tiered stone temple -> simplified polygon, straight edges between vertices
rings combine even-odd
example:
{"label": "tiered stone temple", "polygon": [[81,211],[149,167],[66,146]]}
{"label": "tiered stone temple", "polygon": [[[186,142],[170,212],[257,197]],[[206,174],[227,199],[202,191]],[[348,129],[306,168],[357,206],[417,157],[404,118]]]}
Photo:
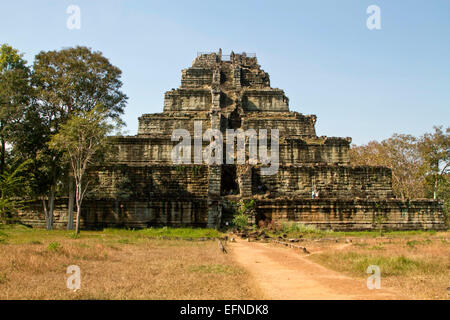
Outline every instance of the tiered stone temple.
{"label": "tiered stone temple", "polygon": [[[400,200],[394,198],[391,186],[391,170],[384,167],[355,167],[349,165],[349,149],[352,138],[318,137],[315,130],[316,116],[289,111],[289,100],[282,89],[271,88],[269,75],[261,69],[255,56],[243,53],[223,56],[221,50],[217,53],[198,54],[191,67],[182,71],[181,86],[165,93],[163,113],[142,115],[139,119],[138,135],[116,138],[117,158],[110,165],[94,173],[99,178],[96,190],[84,203],[82,222],[84,226],[96,228],[110,226],[145,227],[155,225],[187,225],[217,227],[232,220],[228,202],[240,199],[256,199],[256,221],[296,221],[336,230],[371,230],[382,220],[387,229],[444,229],[442,203],[430,200]],[[279,129],[279,169],[276,175],[261,175],[261,165],[239,164],[210,165],[202,164],[174,164],[171,157],[172,148],[178,143],[171,140],[174,129],[185,129],[194,134],[194,121],[201,121],[204,132],[208,128],[220,130],[225,135],[226,129]],[[67,220],[67,199],[59,199],[57,205],[55,221],[63,226]],[[37,205],[23,213],[23,219],[35,224],[44,217],[42,211]],[[318,198],[311,198],[314,191],[320,193]],[[385,219],[376,219],[381,214]]]}

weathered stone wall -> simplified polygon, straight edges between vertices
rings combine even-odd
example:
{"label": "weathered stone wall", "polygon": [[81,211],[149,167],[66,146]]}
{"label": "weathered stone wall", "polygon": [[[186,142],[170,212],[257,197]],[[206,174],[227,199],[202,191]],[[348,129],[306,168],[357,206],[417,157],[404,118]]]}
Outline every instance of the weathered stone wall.
{"label": "weathered stone wall", "polygon": [[[286,139],[280,140],[279,149],[279,160],[281,165],[327,164],[336,164],[345,165],[349,163],[348,148],[349,150],[349,140],[338,138],[329,138],[321,139],[319,138],[314,140],[298,139]],[[115,163],[119,163],[135,165],[168,164],[172,164],[171,152],[173,148],[179,142],[174,142],[170,140],[171,135],[145,136],[125,137],[115,138],[115,142],[117,147],[117,155],[115,159]],[[193,164],[194,144],[193,127],[191,133],[191,144],[192,162]],[[224,143],[223,151],[226,152],[226,135],[223,135]],[[203,149],[210,144],[205,140],[203,143]],[[267,143],[269,151],[271,150],[270,138]],[[247,141],[246,149],[248,153],[249,146]],[[235,151],[237,149],[235,139]],[[270,137],[270,130],[267,135]],[[193,125],[192,121],[189,125]]]}
{"label": "weathered stone wall", "polygon": [[211,107],[211,102],[212,98],[210,89],[176,89],[165,93],[164,106],[164,112],[179,111],[208,111]]}
{"label": "weathered stone wall", "polygon": [[250,90],[246,89],[242,94],[242,98],[244,111],[251,111],[280,112],[284,112],[289,111],[289,101],[282,90],[276,89],[254,90]]}
{"label": "weathered stone wall", "polygon": [[336,164],[345,165],[349,164],[349,155],[348,151],[350,147],[350,139],[343,138],[323,137],[325,138],[303,139],[284,139],[280,138],[280,148],[279,152],[280,156],[280,164],[290,164],[294,165],[311,164]]}
{"label": "weathered stone wall", "polygon": [[259,169],[253,167],[252,174],[252,190],[253,194],[262,194],[269,193],[272,197],[287,196],[294,196],[297,198],[312,198],[313,187],[319,192],[321,198],[377,198],[382,199],[393,198],[392,187],[392,175],[390,169],[383,167],[366,167],[332,166],[324,165],[322,166],[281,166],[277,175],[267,176],[261,176]]}
{"label": "weathered stone wall", "polygon": [[[378,228],[377,215],[383,216],[383,229],[400,230],[442,230],[446,229],[443,218],[442,209],[442,203],[430,200],[423,200],[405,201],[392,199],[388,200],[336,199],[299,199],[277,198],[275,199],[256,199],[256,206],[257,220],[299,222],[310,225],[314,225],[322,229],[331,229],[337,231],[373,230]],[[150,201],[122,201],[115,199],[106,199],[102,200],[86,200],[83,204],[81,223],[82,228],[93,229],[109,227],[117,227],[140,228],[165,225],[170,226],[187,226],[206,227],[208,223],[208,214],[213,210],[221,211],[221,205],[219,201],[213,201],[205,199],[186,199],[177,201],[170,199],[161,199]],[[36,201],[29,204],[28,208],[18,213],[22,223],[38,227],[45,227],[45,221],[41,201]],[[65,228],[67,224],[67,198],[55,200],[55,228]],[[215,212],[213,216],[218,216],[222,212]]]}
{"label": "weathered stone wall", "polygon": [[175,143],[170,140],[170,137],[152,138],[147,138],[128,137],[117,139],[117,155],[114,162],[119,164],[140,165],[163,164],[172,164],[171,155],[172,150]]}
{"label": "weathered stone wall", "polygon": [[[99,229],[109,227],[143,228],[153,226],[183,226],[206,227],[208,218],[208,204],[206,199],[192,199],[187,198],[183,200],[165,199],[161,198],[150,201],[122,201],[115,199],[91,200],[87,200],[83,202],[81,218],[81,227],[85,229]],[[43,213],[42,202],[36,201],[29,204],[26,209],[19,212],[19,217],[22,223],[36,227],[45,227],[45,218]],[[55,201],[54,222],[54,228],[66,228],[67,224],[68,202],[67,198],[60,198]],[[76,211],[74,211],[74,220],[76,215]]]}
{"label": "weathered stone wall", "polygon": [[313,115],[306,116],[296,113],[269,113],[255,112],[250,114],[242,119],[242,129],[246,130],[249,129],[267,129],[269,131],[273,129],[278,129],[280,139],[298,138],[307,137],[316,137],[315,124],[317,118]]}
{"label": "weathered stone wall", "polygon": [[97,185],[92,186],[93,192],[89,195],[91,198],[100,199],[141,200],[151,201],[161,198],[179,199],[200,198],[206,198],[208,195],[208,181],[211,169],[207,166],[193,165],[162,165],[140,166],[116,165],[101,169],[94,170],[94,174],[98,176],[98,181]]}
{"label": "weathered stone wall", "polygon": [[314,225],[322,229],[330,229],[338,231],[365,230],[372,230],[378,228],[377,215],[381,215],[384,219],[383,228],[394,230],[415,230],[419,229],[432,230],[442,230],[446,229],[444,222],[441,203],[431,200],[423,200],[405,201],[392,199],[388,200],[365,200],[357,199],[353,200],[337,199],[295,199],[280,198],[276,199],[256,200],[257,220],[301,222],[310,225]]}
{"label": "weathered stone wall", "polygon": [[240,68],[241,85],[247,87],[257,87],[261,88],[270,87],[270,79],[268,73],[264,72],[263,70],[257,69],[256,70],[251,67],[253,66],[245,66],[245,65]]}
{"label": "weathered stone wall", "polygon": [[201,121],[203,128],[210,128],[210,119],[207,114],[197,113],[193,114],[185,113],[176,113],[171,115],[153,114],[147,114],[140,117],[139,120],[138,137],[145,136],[163,136],[170,139],[174,129],[187,129],[193,136],[194,125],[194,121]]}
{"label": "weathered stone wall", "polygon": [[197,88],[206,86],[210,84],[212,80],[213,73],[211,69],[199,68],[192,67],[187,69],[182,70],[181,84],[181,88]]}
{"label": "weathered stone wall", "polygon": [[[211,208],[208,201],[210,194],[210,185],[217,175],[217,170],[212,167],[195,165],[163,165],[141,166],[116,165],[103,168],[97,168],[90,173],[95,182],[83,202],[81,223],[83,228],[126,227],[144,227],[161,225],[178,226],[185,225],[203,227],[207,226],[208,220],[208,213]],[[26,209],[19,212],[19,217],[23,223],[39,227],[45,227],[45,218],[41,201],[36,201],[29,204]],[[56,200],[54,217],[55,227],[64,228],[67,224],[68,199],[61,198]],[[220,194],[220,180],[217,187]],[[216,203],[216,210],[220,210]]]}

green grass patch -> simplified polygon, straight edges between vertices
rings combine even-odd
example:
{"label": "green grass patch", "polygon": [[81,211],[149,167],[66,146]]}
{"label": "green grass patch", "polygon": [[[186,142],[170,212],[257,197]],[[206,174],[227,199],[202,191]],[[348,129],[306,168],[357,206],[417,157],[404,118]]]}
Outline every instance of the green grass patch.
{"label": "green grass patch", "polygon": [[[273,236],[278,236],[281,234],[285,234],[289,237],[294,238],[301,236],[305,238],[325,238],[323,237],[332,238],[359,237],[370,238],[376,238],[380,236],[379,230],[363,231],[348,231],[350,232],[342,231],[322,230],[312,225],[308,225],[297,222],[282,222],[280,227],[275,231],[269,231],[269,234]],[[386,230],[382,232],[384,237],[397,237],[420,236],[432,236],[438,232],[434,230],[424,230],[402,231],[392,231]]]}
{"label": "green grass patch", "polygon": [[132,244],[132,243],[129,239],[123,238],[125,239],[121,239],[117,240],[118,243],[123,244]]}
{"label": "green grass patch", "polygon": [[190,265],[189,270],[193,272],[203,273],[214,274],[235,274],[239,271],[235,268],[230,266],[223,265],[213,264],[211,265],[199,265],[191,266]]}
{"label": "green grass patch", "polygon": [[10,244],[28,244],[39,241],[40,242],[50,242],[58,240],[64,238],[68,238],[74,231],[60,230],[49,230],[37,228],[31,228],[21,225],[5,225],[1,228],[1,232],[5,234]]}
{"label": "green grass patch", "polygon": [[180,238],[191,238],[195,239],[202,238],[214,238],[221,237],[222,233],[215,229],[199,228],[172,228],[165,227],[161,228],[151,228],[138,231],[145,236],[157,237],[160,236]]}
{"label": "green grass patch", "polygon": [[136,230],[115,229],[113,228],[104,229],[102,233],[106,235],[113,235],[126,237],[131,238],[138,238],[147,237],[156,238],[160,237],[175,238],[189,239],[190,238],[194,239],[203,238],[212,238],[221,237],[222,233],[217,230],[213,229],[201,228],[179,228],[163,227],[161,228],[151,228]]}
{"label": "green grass patch", "polygon": [[61,247],[60,243],[55,241],[56,242],[52,242],[48,245],[47,249],[50,251],[58,251]]}
{"label": "green grass patch", "polygon": [[374,254],[367,254],[351,252],[345,253],[335,253],[329,253],[319,254],[311,259],[317,259],[317,260],[336,270],[347,272],[358,275],[365,275],[367,268],[371,265],[376,265],[380,267],[382,276],[387,276],[406,275],[412,273],[430,274],[431,273],[444,273],[448,272],[447,267],[442,265],[441,263],[427,261],[423,259],[414,259],[406,257],[402,255],[393,257]]}
{"label": "green grass patch", "polygon": [[76,234],[78,233],[71,231],[73,232],[70,232],[67,236],[68,238],[73,239],[78,239],[82,236],[80,234]]}
{"label": "green grass patch", "polygon": [[374,245],[370,247],[367,249],[374,250],[383,250],[386,248],[382,245]]}
{"label": "green grass patch", "polygon": [[115,243],[119,242],[127,243],[124,239],[128,239],[128,243],[134,243],[147,238],[171,238],[186,239],[215,238],[224,236],[219,230],[203,228],[173,228],[169,227],[141,229],[137,230],[109,228],[99,231],[82,231],[78,236],[71,230],[50,230],[35,228],[30,228],[20,225],[4,225],[0,227],[0,243],[6,243],[7,239],[9,244],[28,244],[40,242],[44,243],[57,241],[61,239],[72,239],[97,240],[103,243],[111,241]]}
{"label": "green grass patch", "polygon": [[429,239],[424,239],[426,240],[411,240],[406,243],[408,247],[413,248],[418,245],[428,245],[432,243],[433,242]]}
{"label": "green grass patch", "polygon": [[42,242],[37,240],[32,240],[28,242],[28,244],[35,245],[42,245]]}
{"label": "green grass patch", "polygon": [[[387,230],[383,232],[383,237],[396,237],[419,236],[432,236],[438,232],[434,230],[423,230],[395,231],[391,231]],[[376,230],[369,231],[354,231],[348,232],[340,231],[331,233],[330,236],[341,237],[372,237],[374,238],[379,237],[380,233]]]}
{"label": "green grass patch", "polygon": [[368,245],[368,243],[362,242],[355,242],[357,243],[352,243],[353,246],[360,247],[367,247]]}

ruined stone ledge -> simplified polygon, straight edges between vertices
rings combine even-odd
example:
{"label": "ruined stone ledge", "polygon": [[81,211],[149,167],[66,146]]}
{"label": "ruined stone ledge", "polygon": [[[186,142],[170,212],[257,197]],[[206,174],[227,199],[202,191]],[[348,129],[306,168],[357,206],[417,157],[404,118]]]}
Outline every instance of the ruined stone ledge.
{"label": "ruined stone ledge", "polygon": [[161,114],[146,114],[140,117],[138,121],[153,120],[167,121],[184,120],[208,120],[210,119],[206,116],[209,112],[203,112],[203,115],[201,112],[195,111],[183,111],[182,113],[174,114],[171,115],[167,114],[159,115]]}
{"label": "ruined stone ledge", "polygon": [[[388,199],[372,198],[359,198],[355,197],[349,198],[330,198],[308,199],[300,199],[293,197],[285,196],[282,196],[271,199],[259,198],[258,201],[263,204],[268,204],[279,201],[283,202],[287,204],[302,204],[300,203],[308,204],[315,203],[315,204],[323,202],[326,203],[330,203],[334,202],[337,203],[357,205],[357,204],[378,203],[405,204],[404,205],[421,205],[441,207],[444,203],[443,200],[435,200],[426,198],[418,199],[404,199],[392,198]],[[257,196],[253,197],[257,199]]]}
{"label": "ruined stone ledge", "polygon": [[352,138],[348,137],[331,137],[323,136],[319,137],[315,136],[307,137],[300,137],[290,136],[285,138],[279,137],[289,143],[291,142],[295,142],[306,145],[330,145],[345,146],[349,146],[352,141]]}
{"label": "ruined stone ledge", "polygon": [[428,199],[414,200],[384,199],[339,199],[335,198],[321,199],[298,199],[281,197],[274,199],[256,199],[257,220],[284,221],[300,222],[305,224],[317,226],[319,228],[340,231],[374,230],[379,228],[378,216],[382,217],[381,224],[384,229],[399,230],[446,230],[443,213],[443,202]]}
{"label": "ruined stone ledge", "polygon": [[[154,226],[177,226],[206,227],[208,216],[208,200],[200,198],[188,198],[181,200],[159,198],[151,201],[121,201],[116,199],[92,200],[87,199],[83,204],[80,223],[83,229],[99,229],[110,227],[143,228]],[[45,218],[41,201],[35,201],[29,203],[27,207],[19,212],[18,217],[23,224],[29,225],[35,227],[45,227]],[[55,200],[54,223],[54,228],[65,228],[67,225],[67,206],[68,202],[67,198],[59,198]],[[74,220],[76,214],[74,211]]]}

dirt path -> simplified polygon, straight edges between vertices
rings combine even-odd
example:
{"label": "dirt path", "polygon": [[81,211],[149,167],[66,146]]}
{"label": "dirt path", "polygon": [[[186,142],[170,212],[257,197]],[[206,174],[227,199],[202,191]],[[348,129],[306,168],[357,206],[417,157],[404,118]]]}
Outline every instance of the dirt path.
{"label": "dirt path", "polygon": [[366,279],[354,279],[328,269],[307,259],[305,255],[295,250],[277,246],[277,244],[249,242],[241,239],[229,245],[232,257],[249,272],[261,289],[267,299],[305,300],[322,299],[330,300],[335,299],[400,299],[404,298],[392,290],[383,287],[379,290],[369,290],[366,285]]}

